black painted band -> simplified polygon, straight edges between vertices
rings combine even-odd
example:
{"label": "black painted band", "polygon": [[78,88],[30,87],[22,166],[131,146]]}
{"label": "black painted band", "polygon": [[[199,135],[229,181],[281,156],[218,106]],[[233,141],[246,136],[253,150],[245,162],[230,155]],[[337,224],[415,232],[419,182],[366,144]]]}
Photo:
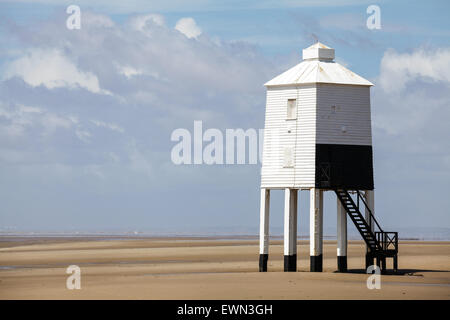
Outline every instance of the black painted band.
{"label": "black painted band", "polygon": [[337,256],[337,260],[338,272],[347,272],[347,256]]}
{"label": "black painted band", "polygon": [[310,271],[313,272],[322,272],[323,267],[322,269],[323,256],[321,253],[320,255],[314,256],[310,256]]}
{"label": "black painted band", "polygon": [[259,261],[259,272],[267,272],[267,266],[268,258],[268,254],[260,254]]}
{"label": "black painted band", "polygon": [[297,255],[295,254],[293,255],[285,255],[284,258],[284,271],[287,272],[293,272],[297,271]]}
{"label": "black painted band", "polygon": [[316,144],[316,171],[315,184],[316,188],[339,188],[357,190],[374,190],[373,175],[373,167],[372,146],[362,145],[321,144]]}

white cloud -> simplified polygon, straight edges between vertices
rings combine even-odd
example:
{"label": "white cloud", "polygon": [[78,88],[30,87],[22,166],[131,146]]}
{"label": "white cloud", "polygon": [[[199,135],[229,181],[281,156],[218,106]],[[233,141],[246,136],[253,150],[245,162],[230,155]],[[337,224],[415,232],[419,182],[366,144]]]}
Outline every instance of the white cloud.
{"label": "white cloud", "polygon": [[81,130],[77,129],[75,132],[76,135],[81,141],[86,142],[90,142],[89,138],[92,136],[90,132],[86,130]]}
{"label": "white cloud", "polygon": [[[257,125],[258,119],[254,115],[264,101],[262,82],[273,74],[273,69],[254,47],[243,42],[222,41],[218,44],[206,36],[200,41],[191,41],[163,23],[164,17],[157,15],[134,16],[125,24],[113,24],[100,15],[91,15],[91,21],[75,33],[58,27],[59,21],[47,20],[23,31],[21,35],[33,40],[15,55],[15,61],[5,64],[5,78],[20,77],[29,85],[40,88],[36,90],[18,81],[0,81],[0,101],[12,101],[14,105],[33,103],[41,109],[41,113],[27,113],[28,117],[15,115],[14,122],[7,119],[0,127],[7,137],[16,136],[2,141],[18,143],[19,137],[34,143],[35,148],[22,144],[16,146],[24,151],[36,152],[36,158],[46,161],[66,163],[103,165],[112,160],[104,155],[113,152],[123,159],[139,159],[136,155],[130,158],[129,139],[137,139],[137,153],[146,154],[146,150],[153,150],[156,144],[162,160],[152,163],[157,173],[166,152],[161,150],[168,147],[167,143],[159,143],[159,137],[169,136],[174,127],[188,126],[196,119],[203,119],[210,126],[224,126],[239,120],[238,125],[245,123],[242,117],[247,116],[252,126]],[[99,83],[107,85],[110,95],[88,94],[92,92],[104,92]],[[58,87],[83,88],[88,90],[53,90]],[[130,26],[131,21],[144,32],[138,32]],[[39,152],[48,149],[53,150],[44,157]],[[18,112],[12,106],[4,112]],[[18,36],[13,29],[11,38]]]}
{"label": "white cloud", "polygon": [[98,78],[90,72],[83,72],[77,69],[76,65],[73,63],[57,49],[51,49],[47,50],[39,49],[30,49],[28,53],[7,65],[5,72],[4,79],[8,79],[14,77],[21,77],[25,82],[34,87],[42,85],[50,89],[61,87],[75,88],[80,87],[95,93],[110,94],[100,88]]}
{"label": "white cloud", "polygon": [[118,65],[117,68],[119,73],[125,76],[129,79],[135,76],[143,74],[143,71],[141,70],[136,69],[130,66],[122,66]]}
{"label": "white cloud", "polygon": [[31,140],[37,136],[43,136],[48,137],[54,135],[58,129],[68,130],[69,129],[74,129],[77,137],[86,142],[86,138],[91,135],[86,134],[87,131],[79,129],[82,127],[77,116],[71,115],[63,115],[54,113],[39,107],[29,106],[18,104],[5,105],[0,102],[0,132],[4,134],[4,136],[15,141],[14,139],[22,137],[26,137]]}
{"label": "white cloud", "polygon": [[[450,82],[450,49],[446,48],[435,50],[428,50],[419,48],[410,53],[399,54],[392,50],[386,51],[382,60],[379,78],[376,82],[382,85],[374,87],[372,93],[374,128],[379,132],[378,137],[383,140],[382,144],[383,148],[390,151],[399,150],[404,153],[431,157],[437,154],[443,159],[450,156],[450,142],[448,138],[450,131],[448,124],[444,119],[450,119],[450,92],[449,88]],[[442,168],[442,164],[434,166]]]}
{"label": "white cloud", "polygon": [[97,14],[87,11],[83,11],[82,16],[82,22],[83,26],[89,25],[90,26],[102,27],[109,28],[113,27],[115,24],[110,18],[104,15]]}
{"label": "white cloud", "polygon": [[[424,216],[448,226],[449,219],[439,209],[448,206],[448,199],[445,195],[448,189],[450,178],[450,129],[448,125],[450,117],[450,94],[448,76],[442,73],[448,72],[448,47],[435,50],[418,48],[409,53],[399,54],[392,50],[386,51],[380,66],[380,74],[375,86],[371,91],[375,178],[380,212],[408,212],[408,223],[422,224]],[[395,220],[392,215],[384,215],[384,221]]]}
{"label": "white cloud", "polygon": [[137,15],[130,19],[130,25],[135,29],[141,31],[143,31],[148,24],[152,24],[161,27],[165,25],[165,20],[164,16],[157,14],[149,14],[145,15]]}
{"label": "white cloud", "polygon": [[96,120],[92,120],[90,121],[98,127],[101,127],[108,128],[108,129],[122,133],[126,132],[125,131],[123,128],[113,123],[108,123],[101,121]]}
{"label": "white cloud", "polygon": [[185,17],[187,18],[181,18],[181,19],[177,21],[175,28],[177,30],[184,34],[186,37],[191,38],[196,38],[200,35],[201,35],[202,31],[193,18],[189,17]]}
{"label": "white cloud", "polygon": [[427,50],[423,48],[419,48],[411,53],[398,53],[392,49],[386,51],[382,59],[379,82],[385,91],[390,92],[401,90],[405,88],[407,84],[420,78],[422,81],[443,82],[450,85],[450,48],[445,48],[434,50]]}
{"label": "white cloud", "polygon": [[35,115],[39,115],[43,112],[40,108],[22,105],[20,104],[14,107],[9,106],[5,105],[0,102],[0,120],[2,120],[0,124],[0,132],[3,132],[6,136],[11,138],[23,136],[25,133],[26,129],[32,125],[35,117]]}
{"label": "white cloud", "polygon": [[[92,199],[78,202],[71,209],[96,217],[104,211],[93,208],[101,203],[90,196],[99,193],[108,195],[105,202],[116,208],[126,206],[124,201],[118,201],[126,191],[133,198],[140,194],[147,196],[149,191],[164,192],[163,186],[178,191],[181,186],[190,186],[202,178],[205,182],[220,179],[214,175],[197,168],[197,174],[188,177],[184,168],[174,168],[170,160],[170,132],[177,127],[191,128],[194,119],[203,119],[206,127],[248,127],[260,125],[263,121],[264,91],[262,84],[274,74],[273,68],[255,47],[242,42],[214,42],[207,36],[201,36],[199,41],[193,41],[167,25],[161,26],[147,20],[141,33],[127,23],[103,27],[101,22],[95,25],[83,24],[82,29],[73,32],[60,27],[60,19],[51,17],[22,30],[8,29],[8,37],[26,39],[21,45],[22,51],[14,56],[16,64],[9,66],[9,78],[16,74],[27,82],[14,80],[0,81],[0,100],[7,104],[4,114],[16,113],[18,104],[37,106],[42,112],[26,112],[27,117],[16,117],[16,121],[0,116],[0,172],[7,171],[11,184],[3,176],[0,188],[17,189],[28,185],[32,193],[23,195],[33,200],[49,194],[49,204],[55,204],[55,210],[35,209],[42,215],[68,214],[65,201],[50,198],[54,190],[76,190],[76,192],[64,191],[64,196],[79,198],[83,193]],[[32,186],[40,185],[44,178],[49,187],[39,195],[32,191]],[[58,165],[71,170],[63,179],[52,168]],[[43,59],[50,53],[63,68],[52,69],[53,59]],[[87,88],[91,90],[54,90],[57,86]],[[157,207],[164,202],[165,196],[155,193]],[[112,95],[90,94],[106,87]],[[21,208],[28,220],[33,218],[23,206],[15,206]],[[75,73],[75,77],[66,74],[66,65]],[[136,205],[146,207],[141,200],[136,198]],[[80,208],[88,203],[93,204],[85,210]],[[26,69],[22,60],[26,60],[30,69]],[[11,137],[15,129],[17,136]]]}
{"label": "white cloud", "polygon": [[72,122],[69,118],[63,117],[55,114],[47,113],[42,119],[42,123],[44,127],[51,131],[52,131],[58,128],[70,128],[73,124],[73,120]]}

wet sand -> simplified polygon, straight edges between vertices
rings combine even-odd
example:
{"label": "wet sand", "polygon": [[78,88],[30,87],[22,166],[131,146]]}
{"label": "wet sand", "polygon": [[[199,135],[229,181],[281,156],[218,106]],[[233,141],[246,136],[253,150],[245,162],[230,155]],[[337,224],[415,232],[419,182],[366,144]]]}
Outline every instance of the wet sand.
{"label": "wet sand", "polygon": [[[450,242],[432,242],[404,241],[400,243],[399,275],[381,275],[381,290],[369,290],[366,285],[368,276],[363,269],[365,248],[361,241],[349,241],[348,274],[336,273],[336,241],[324,241],[324,273],[309,273],[309,241],[299,241],[298,252],[298,273],[283,273],[283,246],[280,240],[271,241],[269,257],[268,273],[258,273],[258,241],[249,239],[141,238],[107,240],[101,237],[91,238],[0,238],[0,299],[450,299]],[[67,290],[66,285],[66,268],[70,265],[78,265],[81,269],[81,290]],[[392,268],[391,258],[388,262],[388,268]]]}

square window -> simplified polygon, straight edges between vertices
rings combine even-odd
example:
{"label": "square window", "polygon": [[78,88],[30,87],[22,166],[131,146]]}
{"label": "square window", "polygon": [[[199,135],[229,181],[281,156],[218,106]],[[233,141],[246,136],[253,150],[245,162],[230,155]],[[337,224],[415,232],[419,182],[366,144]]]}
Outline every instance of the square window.
{"label": "square window", "polygon": [[284,148],[284,163],[283,167],[288,168],[292,168],[294,165],[294,148],[291,146],[287,146],[285,147]]}
{"label": "square window", "polygon": [[287,119],[297,119],[297,103],[296,99],[288,99],[287,104]]}

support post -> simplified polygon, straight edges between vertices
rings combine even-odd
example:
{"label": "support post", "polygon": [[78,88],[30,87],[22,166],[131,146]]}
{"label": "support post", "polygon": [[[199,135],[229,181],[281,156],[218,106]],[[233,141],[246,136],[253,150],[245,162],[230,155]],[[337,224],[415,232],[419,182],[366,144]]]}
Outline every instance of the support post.
{"label": "support post", "polygon": [[319,189],[313,188],[310,191],[310,272],[322,272],[323,266],[322,267],[323,261],[323,191]]}
{"label": "support post", "polygon": [[381,258],[381,273],[384,274],[386,273],[386,257],[384,256],[382,257]]}
{"label": "support post", "polygon": [[347,272],[347,244],[348,246],[347,237],[347,214],[344,208],[338,197],[337,199],[337,266],[339,272]]}
{"label": "support post", "polygon": [[373,265],[374,265],[374,257],[370,252],[366,252],[366,260],[365,258],[366,264],[366,269]]}
{"label": "support post", "polygon": [[[375,217],[374,198],[374,191],[372,190],[366,190],[364,193],[364,197],[366,202],[374,217]],[[369,266],[373,265],[374,257],[369,253],[369,249],[367,245],[366,246],[366,270]],[[374,230],[374,224],[375,223],[371,222],[369,210],[365,207],[365,218],[367,222],[370,225],[372,233]]]}
{"label": "support post", "polygon": [[394,272],[397,272],[398,270],[398,258],[396,254],[393,258],[393,266]]}
{"label": "support post", "polygon": [[259,268],[259,272],[266,272],[267,270],[268,255],[269,241],[269,219],[270,197],[270,189],[261,188],[260,211],[260,245]]}
{"label": "support post", "polygon": [[284,220],[284,271],[288,272],[297,271],[297,190],[293,189],[285,188],[285,197]]}

